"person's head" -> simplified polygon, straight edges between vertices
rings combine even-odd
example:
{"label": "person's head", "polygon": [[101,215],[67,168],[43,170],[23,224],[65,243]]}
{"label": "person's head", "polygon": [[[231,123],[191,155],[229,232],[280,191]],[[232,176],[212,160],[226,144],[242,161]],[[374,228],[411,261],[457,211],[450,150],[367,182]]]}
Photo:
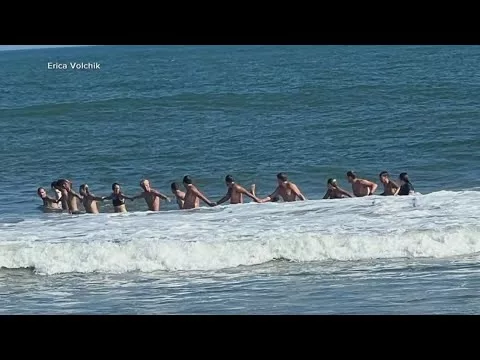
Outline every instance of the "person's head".
{"label": "person's head", "polygon": [[288,177],[286,173],[281,172],[276,175],[278,184],[281,186],[285,186],[288,181]]}
{"label": "person's head", "polygon": [[184,176],[183,180],[183,184],[186,185],[184,186],[191,185],[193,182],[190,176],[189,175],[185,175],[187,176]]}
{"label": "person's head", "polygon": [[171,185],[171,189],[172,193],[177,193],[175,192],[179,190],[179,184],[175,182],[172,182]]}
{"label": "person's head", "polygon": [[401,172],[399,176],[399,180],[401,181],[402,185],[408,183],[410,183],[408,175],[406,172]]}
{"label": "person's head", "polygon": [[349,183],[351,183],[357,178],[356,174],[352,171],[348,171],[346,174],[347,179]]}
{"label": "person's head", "polygon": [[389,173],[386,171],[382,171],[381,173],[380,171],[379,178],[380,182],[384,184],[388,184],[389,182]]}
{"label": "person's head", "polygon": [[58,190],[58,181],[53,181],[51,184],[51,189],[54,190]]}
{"label": "person's head", "polygon": [[37,193],[40,198],[44,199],[47,195],[45,188],[41,187],[40,186],[37,190]]}
{"label": "person's head", "polygon": [[68,190],[72,189],[71,188],[72,183],[69,181],[65,179],[61,179],[56,182],[57,184],[57,188],[60,190],[64,189]]}
{"label": "person's head", "polygon": [[234,183],[234,179],[232,175],[227,175],[225,178],[225,182],[227,187],[231,187]]}
{"label": "person's head", "polygon": [[84,196],[88,194],[88,184],[81,184],[79,188],[79,191],[80,195]]}
{"label": "person's head", "polygon": [[140,187],[145,191],[150,191],[150,185],[149,180],[145,179],[144,179],[140,181]]}
{"label": "person's head", "polygon": [[336,188],[337,188],[338,184],[337,185],[337,180],[333,178],[329,178],[327,182],[327,186],[329,189]]}
{"label": "person's head", "polygon": [[121,189],[120,184],[116,183],[113,183],[112,185],[112,189],[113,193],[118,194],[120,193]]}

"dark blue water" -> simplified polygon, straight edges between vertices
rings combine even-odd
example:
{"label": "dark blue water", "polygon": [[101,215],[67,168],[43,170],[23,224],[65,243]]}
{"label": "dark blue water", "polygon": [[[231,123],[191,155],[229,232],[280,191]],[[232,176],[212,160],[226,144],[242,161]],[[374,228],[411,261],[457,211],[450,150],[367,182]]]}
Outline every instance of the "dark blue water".
{"label": "dark blue water", "polygon": [[[405,312],[477,312],[478,308],[462,307],[448,289],[468,288],[474,279],[456,282],[449,257],[466,256],[473,275],[476,266],[478,209],[478,193],[461,194],[462,190],[478,188],[480,131],[477,106],[480,81],[476,68],[480,47],[470,46],[99,46],[91,47],[0,52],[0,200],[0,246],[0,266],[7,268],[33,268],[33,272],[4,271],[4,286],[12,305],[0,307],[10,312],[131,312],[130,296],[155,299],[155,305],[138,305],[137,312],[269,312],[273,303],[280,304],[274,312],[384,312],[396,312],[381,299],[393,288],[376,266],[376,259],[391,259],[381,265],[402,272],[408,264],[399,259],[440,261],[430,275],[445,282],[443,291],[431,289],[428,301],[409,301],[401,288],[407,283],[413,297],[433,285],[416,281],[424,273],[413,264],[404,285],[400,279],[394,301]],[[170,195],[170,184],[189,174],[209,199],[218,201],[226,191],[223,178],[230,173],[245,187],[255,182],[259,196],[266,196],[276,187],[276,173],[285,171],[309,199],[308,205],[269,204],[232,210],[228,207],[184,217],[173,203],[161,203],[165,213],[145,217],[144,201],[126,202],[131,216],[125,218],[111,217],[112,205],[106,201],[100,210],[105,214],[62,219],[43,215],[38,209],[37,186],[47,187],[56,178],[72,178],[75,188],[86,182],[96,195],[108,195],[112,182],[119,182],[127,195],[140,193],[139,180],[149,178],[153,187]],[[342,203],[322,200],[328,178],[334,177],[348,190],[345,174],[349,169],[378,184],[378,172],[387,169],[395,180],[405,170],[422,197],[414,210],[408,199],[346,200]],[[98,70],[48,70],[48,63],[99,62]],[[348,288],[359,271],[378,292],[378,300],[372,302],[363,287]],[[213,291],[225,305],[216,308],[204,303],[213,296],[208,290],[198,293],[204,281],[221,281]],[[189,294],[188,300],[198,306],[184,307],[176,292],[157,293],[163,281]],[[97,295],[106,289],[120,292],[100,309]],[[298,283],[298,298],[284,303],[263,296],[275,291],[279,297],[291,297]],[[63,300],[50,294],[60,280],[68,297]],[[333,279],[321,275],[340,266],[345,277]],[[329,288],[329,297],[312,296],[313,287]],[[237,277],[242,285],[232,294],[232,280]],[[301,275],[305,266],[314,267],[311,275]],[[449,304],[435,310],[431,301]],[[273,261],[279,258],[294,260],[295,264]],[[125,284],[129,284],[129,295],[121,296]],[[357,269],[352,261],[368,262]],[[177,271],[195,271],[186,277]],[[26,303],[17,307],[19,297]]]}

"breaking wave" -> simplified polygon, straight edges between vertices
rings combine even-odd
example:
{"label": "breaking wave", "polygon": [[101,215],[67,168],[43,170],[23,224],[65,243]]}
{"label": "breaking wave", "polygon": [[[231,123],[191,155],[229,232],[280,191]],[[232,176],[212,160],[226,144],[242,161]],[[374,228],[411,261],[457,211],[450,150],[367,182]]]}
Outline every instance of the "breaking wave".
{"label": "breaking wave", "polygon": [[0,223],[0,267],[9,269],[32,268],[39,274],[103,272],[107,273],[166,271],[213,270],[261,264],[277,259],[285,259],[298,262],[328,261],[355,261],[359,260],[416,257],[442,258],[476,253],[480,251],[480,193],[475,191],[453,192],[442,191],[431,194],[406,197],[376,197],[335,200],[312,200],[307,202],[230,205],[186,211],[138,212],[139,213],[84,215],[47,214],[13,223]]}

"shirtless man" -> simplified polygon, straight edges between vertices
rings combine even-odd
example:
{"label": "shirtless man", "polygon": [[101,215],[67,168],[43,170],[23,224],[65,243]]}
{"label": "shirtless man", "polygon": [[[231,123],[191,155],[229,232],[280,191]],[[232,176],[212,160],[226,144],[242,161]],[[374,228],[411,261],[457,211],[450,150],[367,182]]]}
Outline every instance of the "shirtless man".
{"label": "shirtless man", "polygon": [[57,181],[56,188],[60,190],[62,194],[61,200],[62,202],[62,206],[64,209],[68,209],[69,213],[74,214],[79,214],[80,212],[78,209],[77,199],[82,200],[81,196],[75,192],[74,192],[72,188],[73,184],[71,181],[65,179],[61,179]]}
{"label": "shirtless man", "polygon": [[284,173],[277,173],[277,179],[278,185],[274,192],[267,197],[263,199],[258,200],[262,203],[271,201],[281,196],[284,202],[289,202],[296,201],[297,197],[302,201],[306,200],[305,196],[301,192],[297,186],[293,183],[289,181],[287,175]]}
{"label": "shirtless man", "polygon": [[46,191],[45,188],[41,187],[37,189],[37,191],[38,196],[42,199],[43,203],[43,211],[46,212],[61,212],[62,210],[60,203],[59,205],[60,200],[48,196]]}
{"label": "shirtless man", "polygon": [[156,190],[151,188],[149,180],[144,179],[140,181],[140,186],[144,191],[138,195],[132,198],[135,199],[144,198],[150,211],[160,211],[160,199],[166,200],[166,201],[170,202],[170,199],[165,195]]}
{"label": "shirtless man", "polygon": [[376,190],[378,186],[377,184],[372,182],[368,180],[358,178],[353,171],[348,171],[346,174],[349,183],[353,184],[352,185],[353,194],[357,197],[360,197],[372,195]]}
{"label": "shirtless man", "polygon": [[184,199],[183,209],[189,209],[198,208],[200,199],[208,205],[212,207],[216,205],[216,203],[212,202],[201,193],[197,188],[197,187],[192,184],[192,180],[190,176],[186,175],[183,179],[183,183],[185,187],[186,191]]}
{"label": "shirtless man", "polygon": [[230,199],[230,204],[239,204],[243,203],[243,195],[248,196],[256,202],[261,202],[256,196],[249,192],[239,184],[235,183],[233,176],[227,175],[225,178],[225,182],[228,189],[226,195],[215,204],[219,205],[223,203]]}
{"label": "shirtless man", "polygon": [[338,186],[336,179],[330,178],[327,182],[327,191],[324,196],[323,199],[333,199],[349,197],[353,197],[352,195]]}
{"label": "shirtless man", "polygon": [[179,207],[179,209],[183,209],[185,194],[185,192],[181,191],[179,188],[179,184],[175,182],[171,183],[171,190],[175,197],[178,205]]}
{"label": "shirtless man", "polygon": [[105,200],[105,197],[100,197],[93,195],[95,194],[90,193],[89,189],[88,184],[82,184],[79,188],[79,192],[82,197],[81,201],[83,206],[84,206],[86,213],[98,214],[99,212],[96,201],[101,201]]}
{"label": "shirtless man", "polygon": [[384,188],[384,192],[379,195],[386,196],[396,196],[400,190],[400,186],[390,179],[387,171],[382,171],[379,175],[380,182],[383,184]]}

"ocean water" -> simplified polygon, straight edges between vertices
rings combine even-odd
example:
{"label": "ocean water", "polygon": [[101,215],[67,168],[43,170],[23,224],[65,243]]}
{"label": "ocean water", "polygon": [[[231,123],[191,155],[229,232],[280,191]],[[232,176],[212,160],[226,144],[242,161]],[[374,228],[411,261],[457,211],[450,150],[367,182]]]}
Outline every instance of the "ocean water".
{"label": "ocean water", "polygon": [[[480,188],[480,127],[478,105],[480,79],[476,70],[480,53],[479,46],[98,46],[0,52],[0,245],[0,314],[453,314],[479,314]],[[226,192],[223,178],[230,173],[246,188],[255,182],[259,196],[267,196],[276,186],[275,174],[283,170],[308,198],[308,202],[229,205],[180,212],[174,202],[163,203],[160,213],[148,212],[142,199],[127,203],[128,214],[113,214],[110,202],[103,203],[99,215],[43,214],[35,189],[59,178],[72,178],[75,190],[85,182],[96,195],[109,195],[112,182],[119,182],[127,195],[140,193],[139,180],[149,178],[153,187],[171,196],[170,183],[188,174],[211,201],[219,200]],[[403,197],[379,197],[323,200],[327,179],[334,176],[345,189],[350,190],[344,174],[349,170],[378,183],[378,172],[388,170],[396,181],[400,172],[407,171],[419,195]],[[48,69],[48,63],[99,62],[99,70]]]}

